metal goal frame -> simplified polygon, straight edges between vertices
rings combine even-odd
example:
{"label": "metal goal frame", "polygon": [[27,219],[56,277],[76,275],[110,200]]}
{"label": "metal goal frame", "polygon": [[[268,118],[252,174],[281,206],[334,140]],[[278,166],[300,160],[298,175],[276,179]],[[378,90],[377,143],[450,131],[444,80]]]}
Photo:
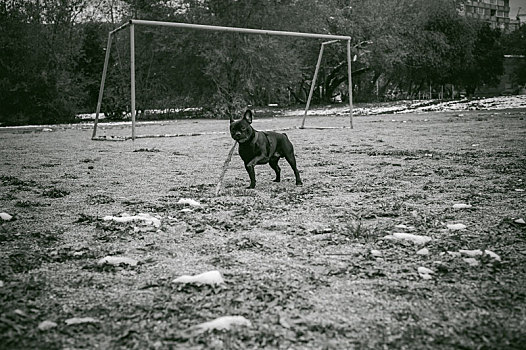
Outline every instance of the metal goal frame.
{"label": "metal goal frame", "polygon": [[92,136],[92,140],[100,140],[97,136],[97,129],[101,107],[113,36],[119,31],[129,28],[130,34],[130,62],[131,118],[132,134],[131,139],[135,141],[136,135],[136,102],[135,79],[135,25],[160,26],[201,30],[231,32],[250,34],[297,37],[330,40],[322,43],[316,67],[311,84],[302,122],[300,129],[305,129],[305,121],[313,94],[318,73],[321,63],[325,44],[326,45],[341,41],[346,41],[347,46],[348,85],[350,128],[353,129],[353,107],[352,88],[351,65],[351,37],[349,36],[284,31],[242,28],[172,22],[132,19],[119,27],[109,32],[103,70],[102,75],[96,111]]}

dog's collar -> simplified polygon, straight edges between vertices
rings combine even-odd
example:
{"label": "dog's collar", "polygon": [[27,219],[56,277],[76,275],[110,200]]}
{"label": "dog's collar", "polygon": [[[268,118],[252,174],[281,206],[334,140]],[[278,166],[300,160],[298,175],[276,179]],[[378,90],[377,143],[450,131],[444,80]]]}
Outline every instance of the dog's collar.
{"label": "dog's collar", "polygon": [[245,141],[244,142],[240,142],[240,144],[249,144],[253,145],[257,142],[258,136],[258,132],[256,130],[252,130],[255,132]]}
{"label": "dog's collar", "polygon": [[252,145],[256,144],[258,137],[258,132],[254,130],[254,136],[251,142]]}

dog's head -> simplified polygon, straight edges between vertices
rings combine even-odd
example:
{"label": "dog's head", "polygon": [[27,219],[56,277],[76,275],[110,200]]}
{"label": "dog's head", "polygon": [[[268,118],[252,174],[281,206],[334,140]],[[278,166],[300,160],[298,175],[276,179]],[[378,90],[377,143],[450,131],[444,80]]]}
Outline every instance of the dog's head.
{"label": "dog's head", "polygon": [[255,131],[251,125],[253,117],[253,114],[251,110],[247,110],[241,119],[235,119],[232,117],[230,117],[230,132],[233,139],[240,143],[244,143],[251,139]]}

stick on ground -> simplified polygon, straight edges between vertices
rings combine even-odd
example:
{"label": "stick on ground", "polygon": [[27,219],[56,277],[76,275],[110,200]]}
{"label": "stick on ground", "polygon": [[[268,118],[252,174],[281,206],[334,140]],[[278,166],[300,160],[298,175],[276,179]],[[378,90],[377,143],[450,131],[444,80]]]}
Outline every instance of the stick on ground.
{"label": "stick on ground", "polygon": [[217,182],[215,194],[217,196],[221,190],[224,177],[226,173],[227,168],[231,161],[233,153],[237,144],[236,140],[234,144],[232,147],[229,152],[227,157],[223,165],[219,179],[218,184]]}

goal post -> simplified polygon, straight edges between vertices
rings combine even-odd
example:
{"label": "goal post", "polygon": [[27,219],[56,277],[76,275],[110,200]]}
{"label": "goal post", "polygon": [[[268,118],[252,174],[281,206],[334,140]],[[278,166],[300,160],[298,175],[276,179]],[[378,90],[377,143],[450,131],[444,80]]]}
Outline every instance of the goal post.
{"label": "goal post", "polygon": [[301,127],[301,129],[305,128],[305,122],[322,58],[324,46],[330,44],[341,41],[347,41],[348,90],[349,98],[349,108],[350,128],[353,129],[353,109],[352,88],[351,65],[351,37],[349,36],[311,33],[256,29],[207,25],[147,20],[132,19],[109,33],[102,76],[99,93],[93,130],[92,139],[96,139],[97,129],[102,102],[113,36],[118,32],[128,27],[130,31],[130,95],[132,134],[131,140],[135,140],[136,136],[135,128],[136,124],[136,108],[135,73],[135,25],[152,26],[158,26],[214,31],[229,32],[249,34],[296,37],[316,39],[331,40],[322,43],[307,102]]}

